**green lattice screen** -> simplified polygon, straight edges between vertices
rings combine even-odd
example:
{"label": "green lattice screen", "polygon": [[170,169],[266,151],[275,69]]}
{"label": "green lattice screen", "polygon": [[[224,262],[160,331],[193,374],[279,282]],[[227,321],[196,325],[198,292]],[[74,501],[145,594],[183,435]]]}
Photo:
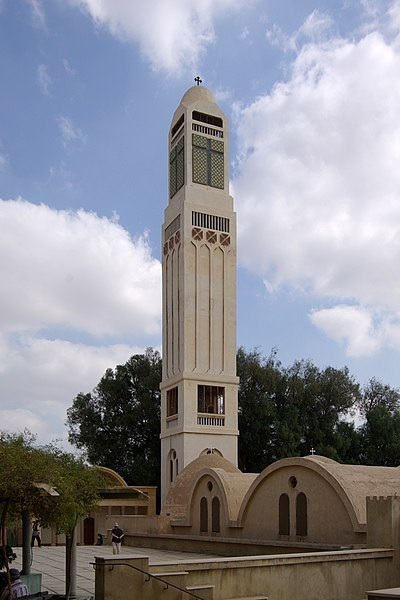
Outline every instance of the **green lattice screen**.
{"label": "green lattice screen", "polygon": [[170,198],[172,198],[175,194],[184,184],[184,136],[182,136],[174,147],[170,152]]}
{"label": "green lattice screen", "polygon": [[222,189],[224,188],[224,142],[219,140],[210,139],[197,134],[192,134],[193,157],[193,182]]}

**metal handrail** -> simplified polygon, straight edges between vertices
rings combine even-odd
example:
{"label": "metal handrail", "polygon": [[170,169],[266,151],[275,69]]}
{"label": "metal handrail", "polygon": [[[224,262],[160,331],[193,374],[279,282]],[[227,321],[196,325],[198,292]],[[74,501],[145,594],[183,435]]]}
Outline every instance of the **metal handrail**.
{"label": "metal handrail", "polygon": [[148,581],[153,578],[160,582],[164,583],[166,586],[165,590],[170,586],[178,590],[187,594],[193,598],[197,600],[204,600],[199,597],[185,589],[178,586],[159,577],[155,574],[150,573],[138,567],[131,564],[118,561],[114,563],[107,562],[107,563],[98,564],[91,562],[90,563],[96,571],[96,567],[115,566],[126,566],[134,569],[140,572],[148,577]]}

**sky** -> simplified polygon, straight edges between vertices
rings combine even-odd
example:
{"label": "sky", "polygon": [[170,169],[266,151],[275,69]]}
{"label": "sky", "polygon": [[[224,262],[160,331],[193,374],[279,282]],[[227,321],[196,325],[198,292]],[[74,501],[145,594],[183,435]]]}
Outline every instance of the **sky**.
{"label": "sky", "polygon": [[373,377],[397,389],[400,381],[400,0],[91,0],[0,0],[0,430],[15,432],[27,429],[42,443],[67,440],[66,412],[77,394],[91,392],[105,371],[150,347],[161,348],[161,227],[167,202],[168,133],[174,111],[198,74],[213,94],[230,123],[230,190],[238,217],[237,344],[267,357],[274,347],[284,367],[306,358],[321,368],[346,366],[362,386]]}

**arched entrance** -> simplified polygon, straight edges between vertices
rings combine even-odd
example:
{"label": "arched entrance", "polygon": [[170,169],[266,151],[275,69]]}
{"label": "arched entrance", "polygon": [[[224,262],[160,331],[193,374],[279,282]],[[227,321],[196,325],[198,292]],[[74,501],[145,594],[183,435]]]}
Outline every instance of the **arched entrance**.
{"label": "arched entrance", "polygon": [[88,517],[84,519],[84,544],[87,545],[94,545],[95,541],[94,528],[94,518],[92,517]]}

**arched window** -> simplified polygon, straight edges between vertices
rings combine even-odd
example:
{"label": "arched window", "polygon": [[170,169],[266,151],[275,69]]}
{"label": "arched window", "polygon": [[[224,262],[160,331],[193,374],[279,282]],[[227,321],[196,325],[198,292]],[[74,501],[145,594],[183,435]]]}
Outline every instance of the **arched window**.
{"label": "arched window", "polygon": [[170,483],[171,483],[175,480],[178,473],[178,460],[177,456],[176,451],[172,449],[169,454],[169,473]]}
{"label": "arched window", "polygon": [[279,535],[290,535],[290,516],[289,499],[288,495],[284,493],[280,495],[279,502]]}
{"label": "arched window", "polygon": [[208,503],[207,499],[208,498],[202,497],[200,503],[200,532],[203,533],[207,533],[208,531]]}
{"label": "arched window", "polygon": [[219,533],[220,531],[220,502],[219,498],[215,496],[212,500],[212,533]]}
{"label": "arched window", "polygon": [[296,535],[304,537],[307,536],[308,523],[307,514],[307,499],[305,493],[299,493],[296,499]]}

